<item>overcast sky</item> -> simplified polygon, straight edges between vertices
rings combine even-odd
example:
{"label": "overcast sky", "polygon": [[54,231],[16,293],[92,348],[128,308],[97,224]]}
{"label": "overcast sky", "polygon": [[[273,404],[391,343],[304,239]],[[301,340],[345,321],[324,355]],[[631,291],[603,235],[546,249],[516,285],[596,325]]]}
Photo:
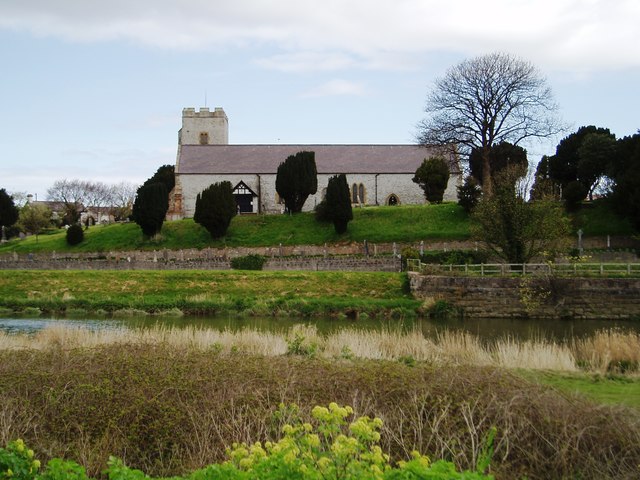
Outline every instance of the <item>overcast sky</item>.
{"label": "overcast sky", "polygon": [[[0,0],[0,189],[37,194],[41,200],[55,179],[75,178],[113,183],[124,181],[141,183],[163,164],[174,164],[182,107],[223,106],[230,120],[230,143],[412,143],[423,112],[425,98],[435,78],[465,58],[496,51],[507,52],[533,62],[547,78],[570,130],[589,123],[610,128],[618,137],[636,133],[640,127],[640,2],[636,0],[374,0]],[[535,165],[542,154],[552,154],[557,140],[528,146],[530,164]]]}

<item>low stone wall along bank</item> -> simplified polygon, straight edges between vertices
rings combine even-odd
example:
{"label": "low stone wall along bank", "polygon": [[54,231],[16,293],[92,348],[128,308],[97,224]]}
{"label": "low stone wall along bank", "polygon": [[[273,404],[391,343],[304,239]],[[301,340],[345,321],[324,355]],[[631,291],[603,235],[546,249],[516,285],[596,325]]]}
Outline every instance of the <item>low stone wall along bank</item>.
{"label": "low stone wall along bank", "polygon": [[583,278],[535,276],[518,278],[508,277],[486,277],[438,276],[409,273],[411,289],[416,298],[424,300],[426,309],[441,300],[460,310],[464,316],[491,318],[566,318],[593,319],[627,319],[640,318],[640,278]]}

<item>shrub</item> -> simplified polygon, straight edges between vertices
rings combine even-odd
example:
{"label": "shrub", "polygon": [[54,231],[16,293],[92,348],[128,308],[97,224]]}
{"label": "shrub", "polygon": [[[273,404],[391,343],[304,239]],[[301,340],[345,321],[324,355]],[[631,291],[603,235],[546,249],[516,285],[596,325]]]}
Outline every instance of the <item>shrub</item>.
{"label": "shrub", "polygon": [[314,152],[302,151],[288,157],[285,161],[280,164],[277,170],[276,181],[276,190],[279,196],[284,200],[287,213],[297,213],[301,212],[303,205],[310,194],[315,194],[317,190],[317,171]]}
{"label": "shrub", "polygon": [[463,184],[457,187],[457,192],[458,204],[469,214],[478,203],[482,194],[481,189],[476,179],[469,175],[465,180]]}
{"label": "shrub", "polygon": [[264,256],[256,254],[249,254],[249,255],[237,257],[231,260],[231,265],[232,269],[241,270],[262,270],[266,260]]}
{"label": "shrub", "polygon": [[418,167],[412,180],[420,186],[424,193],[426,200],[432,203],[442,203],[444,193],[447,186],[450,174],[449,165],[445,158],[441,157],[432,157],[434,158],[425,159],[422,164]]}
{"label": "shrub", "polygon": [[328,220],[333,222],[336,233],[341,234],[347,231],[347,225],[353,218],[349,188],[344,174],[333,176],[329,179],[325,198],[326,206],[321,208],[325,211],[321,213],[326,216]]}
{"label": "shrub", "polygon": [[197,195],[195,207],[194,221],[206,228],[213,238],[219,238],[225,235],[232,219],[237,213],[237,204],[236,204],[231,183],[227,181],[214,183]]}
{"label": "shrub", "polygon": [[579,181],[572,181],[564,188],[563,193],[563,198],[565,202],[565,206],[566,210],[570,212],[574,212],[580,209],[581,203],[586,197],[588,193],[588,189]]}
{"label": "shrub", "polygon": [[168,209],[168,192],[165,183],[156,182],[156,183],[145,184],[138,189],[132,210],[132,216],[134,220],[141,228],[145,236],[151,237],[160,232]]}
{"label": "shrub", "polygon": [[[228,460],[223,463],[211,465],[184,477],[172,477],[176,479],[209,479],[218,478],[241,479],[281,479],[300,478],[323,479],[402,479],[425,478],[436,480],[448,480],[465,479],[470,480],[493,479],[493,475],[485,475],[493,450],[494,428],[485,440],[485,447],[477,462],[476,471],[458,472],[453,463],[441,460],[431,463],[430,459],[416,451],[412,452],[410,461],[400,461],[397,467],[392,467],[389,454],[384,453],[380,445],[380,430],[383,424],[381,419],[362,416],[347,425],[346,419],[354,413],[350,406],[341,407],[335,403],[330,403],[328,407],[315,406],[311,413],[313,423],[301,421],[296,405],[288,406],[281,404],[273,419],[292,420],[281,428],[282,438],[276,442],[235,443],[227,452]],[[52,459],[41,474],[37,474],[41,462],[33,459],[33,451],[26,448],[21,440],[9,443],[6,449],[0,449],[0,478],[15,478],[21,480],[87,479],[85,470],[75,462]],[[127,467],[122,460],[110,456],[105,476],[110,479],[141,480],[150,478],[141,471]]]}
{"label": "shrub", "polygon": [[75,223],[68,228],[66,232],[66,241],[68,245],[74,246],[80,244],[84,239],[84,233],[83,229],[79,224]]}

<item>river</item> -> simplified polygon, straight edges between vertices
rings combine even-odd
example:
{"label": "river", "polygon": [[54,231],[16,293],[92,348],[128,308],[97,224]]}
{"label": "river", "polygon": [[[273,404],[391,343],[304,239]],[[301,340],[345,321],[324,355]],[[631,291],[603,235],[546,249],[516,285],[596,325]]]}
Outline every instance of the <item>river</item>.
{"label": "river", "polygon": [[142,317],[112,318],[107,317],[95,318],[46,318],[10,317],[0,318],[0,331],[12,334],[32,334],[50,326],[63,325],[75,328],[102,329],[114,329],[129,328],[134,329],[147,328],[159,325],[178,328],[189,327],[238,330],[244,328],[253,328],[261,331],[284,332],[294,325],[300,323],[316,325],[320,333],[328,333],[344,328],[383,330],[394,329],[409,330],[420,329],[426,337],[435,337],[439,331],[447,330],[466,331],[476,335],[483,341],[487,341],[508,336],[518,340],[543,339],[562,341],[589,336],[601,329],[617,328],[626,331],[634,331],[640,333],[640,322],[619,320],[524,320],[502,319],[475,319],[471,318],[438,320],[432,319],[408,320],[381,320],[377,319],[355,320],[339,320],[327,318],[316,319],[260,317],[205,317],[201,316],[169,317]]}

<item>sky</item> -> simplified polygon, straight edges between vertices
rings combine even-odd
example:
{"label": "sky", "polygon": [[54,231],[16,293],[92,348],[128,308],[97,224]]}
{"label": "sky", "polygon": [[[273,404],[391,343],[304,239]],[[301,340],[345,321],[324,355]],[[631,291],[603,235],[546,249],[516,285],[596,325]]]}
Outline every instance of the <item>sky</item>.
{"label": "sky", "polygon": [[[0,189],[36,195],[42,201],[56,179],[78,179],[111,183],[142,183],[162,165],[175,163],[183,107],[223,107],[229,118],[229,139],[232,144],[316,143],[355,144],[414,144],[418,122],[424,118],[425,100],[436,79],[462,60],[493,52],[505,52],[533,63],[547,80],[560,107],[559,114],[568,126],[567,134],[586,124],[607,127],[620,138],[640,130],[640,3],[636,0],[374,0],[0,0]],[[543,154],[552,154],[561,137],[526,146],[533,167]]]}

